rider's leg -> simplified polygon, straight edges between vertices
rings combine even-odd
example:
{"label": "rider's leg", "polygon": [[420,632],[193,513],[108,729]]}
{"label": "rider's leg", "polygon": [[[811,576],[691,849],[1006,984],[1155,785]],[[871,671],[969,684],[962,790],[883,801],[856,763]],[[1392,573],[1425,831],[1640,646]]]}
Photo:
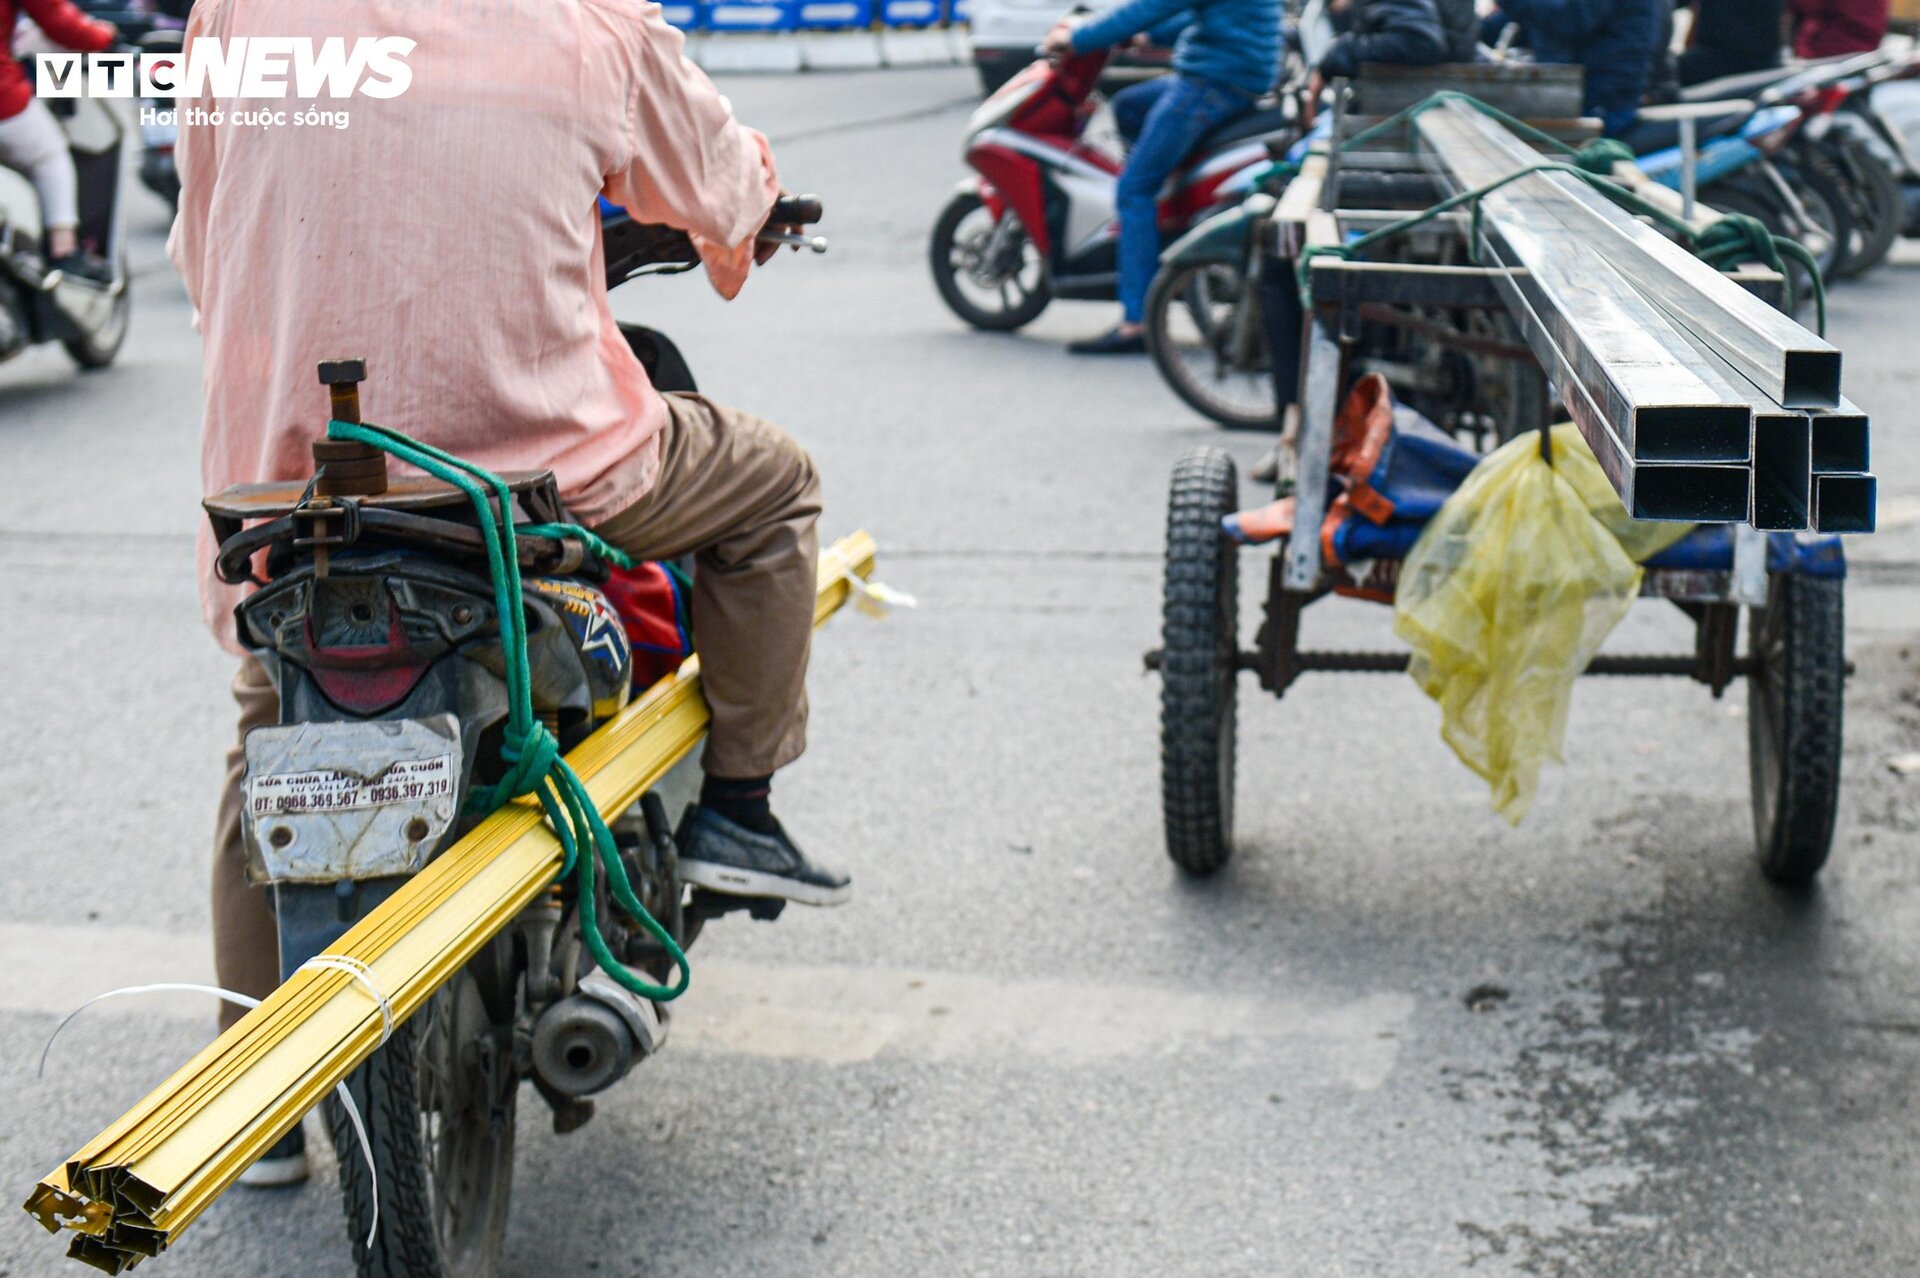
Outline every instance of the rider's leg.
{"label": "rider's leg", "polygon": [[[242,742],[250,729],[278,723],[278,696],[262,663],[245,657],[231,687],[240,712],[236,744],[228,751],[226,785],[219,802],[212,870],[213,945],[217,983],[224,988],[262,999],[279,984],[280,968],[277,926],[266,887],[250,884],[246,877],[246,856],[241,820],[246,763]],[[243,1016],[245,1008],[222,1002],[219,1014],[222,1031]]]}
{"label": "rider's leg", "polygon": [[1116,195],[1121,224],[1119,266],[1121,299],[1126,323],[1137,324],[1143,318],[1146,294],[1157,267],[1161,246],[1157,220],[1157,199],[1162,186],[1210,131],[1251,107],[1251,99],[1232,90],[1189,76],[1176,74],[1174,87],[1158,99],[1146,122],[1119,181]]}
{"label": "rider's leg", "polygon": [[769,423],[695,395],[669,394],[669,424],[661,436],[658,477],[644,498],[595,522],[595,532],[639,558],[696,557],[691,618],[712,722],[702,762],[709,781],[681,860],[683,876],[701,885],[745,895],[774,895],[816,904],[836,904],[847,896],[847,877],[815,865],[802,855],[765,808],[771,776],[804,750],[807,709],[805,686],[816,591],[816,524],[821,502],[818,473],[804,449]]}
{"label": "rider's leg", "polygon": [[78,223],[77,178],[65,135],[44,103],[35,99],[21,113],[0,122],[0,163],[23,173],[32,181],[41,202],[45,242],[43,248],[49,260],[71,257],[77,249],[76,230]]}
{"label": "rider's leg", "polygon": [[1154,106],[1173,85],[1173,77],[1163,75],[1128,86],[1115,93],[1109,101],[1117,129],[1129,146],[1137,141]]}
{"label": "rider's leg", "polygon": [[1120,328],[1102,338],[1074,345],[1082,353],[1121,352],[1140,349],[1146,296],[1158,264],[1161,244],[1157,218],[1158,194],[1168,178],[1183,163],[1203,137],[1219,125],[1251,108],[1251,99],[1225,87],[1178,73],[1165,78],[1170,86],[1157,96],[1126,162],[1116,189],[1116,209],[1120,224],[1118,259],[1119,291],[1123,314]]}

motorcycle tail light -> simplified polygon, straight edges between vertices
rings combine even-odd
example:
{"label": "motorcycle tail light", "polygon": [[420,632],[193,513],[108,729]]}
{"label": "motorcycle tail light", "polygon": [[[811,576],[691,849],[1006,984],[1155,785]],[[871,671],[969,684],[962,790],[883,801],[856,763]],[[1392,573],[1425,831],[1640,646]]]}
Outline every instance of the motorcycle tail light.
{"label": "motorcycle tail light", "polygon": [[362,669],[348,669],[313,667],[308,670],[316,685],[327,699],[344,710],[358,714],[374,714],[390,708],[406,698],[425,672],[426,664]]}
{"label": "motorcycle tail light", "polygon": [[1830,85],[1815,91],[1804,108],[1809,115],[1827,115],[1837,110],[1851,94],[1850,90],[1838,85]]}

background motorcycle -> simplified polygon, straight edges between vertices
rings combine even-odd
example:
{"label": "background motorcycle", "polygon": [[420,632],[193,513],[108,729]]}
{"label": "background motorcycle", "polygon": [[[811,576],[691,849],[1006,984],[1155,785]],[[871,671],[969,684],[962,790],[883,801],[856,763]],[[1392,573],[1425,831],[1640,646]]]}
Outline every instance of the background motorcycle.
{"label": "background motorcycle", "polygon": [[[122,147],[126,130],[122,118],[109,100],[83,97],[46,100],[67,138],[77,173],[80,219],[77,230],[79,245],[112,265],[112,278],[104,283],[49,270],[43,248],[40,202],[32,183],[23,175],[0,166],[0,362],[38,344],[58,341],[83,369],[107,367],[117,355],[127,333],[131,302],[122,238]],[[34,48],[24,39],[17,50],[31,75]]]}
{"label": "background motorcycle", "polygon": [[1287,149],[1284,162],[1239,174],[1228,188],[1243,197],[1236,208],[1207,217],[1165,249],[1148,295],[1144,317],[1148,349],[1163,380],[1186,404],[1224,427],[1267,430],[1280,423],[1260,281],[1267,261],[1263,232],[1287,180],[1312,144],[1331,136],[1332,113],[1322,113],[1314,127]]}
{"label": "background motorcycle", "polygon": [[[1682,90],[1682,100],[1701,103],[1736,97],[1750,99],[1760,111],[1788,105],[1801,113],[1782,146],[1774,148],[1775,166],[1812,217],[1823,218],[1822,202],[1841,215],[1832,229],[1844,233],[1822,269],[1829,279],[1861,275],[1881,263],[1907,220],[1906,202],[1895,165],[1905,158],[1904,140],[1875,115],[1869,93],[1874,84],[1908,75],[1904,60],[1877,50],[1709,81]],[[1779,230],[1791,219],[1776,212]]]}
{"label": "background motorcycle", "polygon": [[[930,242],[930,265],[939,294],[956,315],[978,329],[1008,331],[1032,322],[1055,297],[1079,300],[1116,299],[1118,228],[1113,199],[1125,152],[1094,89],[1109,56],[1107,50],[1035,61],[976,109],[966,128],[965,159],[980,176],[963,180],[937,220]],[[1287,138],[1292,113],[1277,105],[1234,120],[1208,136],[1162,192],[1158,216],[1163,236],[1177,236],[1233,194],[1229,179],[1266,166],[1269,140]]]}
{"label": "background motorcycle", "polygon": [[[1699,121],[1696,169],[1697,196],[1702,204],[1719,211],[1754,216],[1773,233],[1798,241],[1813,255],[1823,279],[1832,278],[1852,238],[1852,219],[1843,179],[1820,150],[1789,151],[1807,116],[1801,107],[1789,104],[1759,105],[1742,103],[1724,115]],[[1638,166],[1650,177],[1677,190],[1681,185],[1683,158],[1672,122],[1641,120],[1623,139],[1636,149]],[[1787,263],[1798,305],[1811,296],[1810,284],[1797,262]]]}
{"label": "background motorcycle", "polygon": [[[179,132],[176,100],[169,98],[141,98],[141,153],[139,173],[142,184],[177,211],[181,189],[175,153]],[[155,29],[138,40],[140,49],[149,55],[181,52],[185,30],[168,26]]]}
{"label": "background motorcycle", "polygon": [[[143,54],[179,53],[183,44],[185,21],[191,6],[190,0],[142,0],[137,6],[82,0],[81,7],[94,17],[116,24],[124,40],[132,42]],[[178,136],[177,117],[156,113],[173,111],[176,104],[172,97],[160,98],[139,98],[141,148],[139,174],[142,184],[177,209],[180,186],[174,152]]]}
{"label": "background motorcycle", "polygon": [[1898,237],[1920,238],[1920,166],[1911,136],[1880,110],[1881,102],[1920,85],[1920,54],[1912,51],[1898,55],[1886,54],[1874,65],[1840,79],[1820,93],[1825,112],[1807,128],[1833,150],[1855,187],[1857,258],[1842,265],[1842,274],[1863,272],[1882,261]]}
{"label": "background motorcycle", "polygon": [[[265,582],[237,611],[242,639],[274,676],[282,725],[248,735],[249,776],[406,778],[370,808],[321,803],[247,813],[249,856],[271,881],[285,974],[323,950],[479,818],[464,815],[469,792],[504,775],[498,748],[508,703],[495,599],[471,505],[458,490],[419,479],[396,478],[382,495],[353,498],[350,484],[382,460],[341,462],[340,478],[234,489],[207,501],[225,580],[246,581],[265,562]],[[387,1041],[349,1080],[377,1167],[377,1233],[373,1181],[344,1108],[327,1103],[358,1272],[365,1278],[489,1278],[497,1272],[508,1210],[519,1083],[529,1081],[552,1109],[556,1131],[572,1131],[592,1116],[588,1096],[611,1085],[665,1041],[666,1012],[598,971],[582,940],[577,884],[570,880],[527,909]],[[628,636],[636,624],[677,636],[680,589],[669,572],[617,573],[572,543],[519,537],[534,712],[569,750],[627,703],[639,649]],[[785,902],[687,892],[680,883],[669,806],[692,801],[699,775],[690,757],[613,825],[620,857],[642,902],[683,948],[706,921],[735,909],[771,919]],[[609,287],[638,274],[689,269],[698,259],[684,233],[634,224],[621,210],[602,210]],[[605,899],[595,909],[615,955],[659,982],[669,976],[667,950]],[[662,334],[622,327],[660,389],[694,389],[683,358]],[[564,518],[551,473],[505,476],[530,521]],[[801,197],[775,205],[774,224],[817,221],[819,202]],[[322,379],[340,394],[365,371],[357,360],[322,365]],[[677,639],[654,675],[676,667],[684,645]]]}

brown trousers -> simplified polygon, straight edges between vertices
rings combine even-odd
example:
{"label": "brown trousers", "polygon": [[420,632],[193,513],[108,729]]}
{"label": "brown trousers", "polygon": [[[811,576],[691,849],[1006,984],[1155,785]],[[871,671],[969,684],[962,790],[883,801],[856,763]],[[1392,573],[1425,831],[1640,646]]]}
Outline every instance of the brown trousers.
{"label": "brown trousers", "polygon": [[[804,750],[807,704],[804,682],[809,657],[816,586],[816,522],[822,505],[818,475],[810,458],[790,437],[761,419],[717,405],[698,395],[670,394],[657,481],[642,499],[604,520],[593,531],[639,559],[696,558],[691,616],[712,720],[702,766],[711,775],[741,779],[771,774]],[[216,973],[222,987],[262,998],[280,982],[277,931],[266,888],[248,883],[241,816],[245,736],[252,728],[277,723],[277,695],[261,663],[248,658],[232,684],[240,712],[238,739],[228,755],[226,784],[218,812],[211,890]],[[222,1028],[237,1020],[245,1009],[223,1004]]]}

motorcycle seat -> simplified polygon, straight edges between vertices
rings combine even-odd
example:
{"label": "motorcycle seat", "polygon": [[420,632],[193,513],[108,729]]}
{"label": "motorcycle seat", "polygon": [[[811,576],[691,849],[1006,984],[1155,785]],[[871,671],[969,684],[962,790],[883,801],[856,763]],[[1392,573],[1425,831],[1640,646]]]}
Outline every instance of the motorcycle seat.
{"label": "motorcycle seat", "polygon": [[[1651,118],[1645,112],[1619,137],[1640,157],[1679,146],[1680,137],[1678,120]],[[1720,114],[1698,119],[1696,123],[1696,137],[1699,142],[1737,132],[1752,115],[1751,104],[1743,103],[1739,108]]]}
{"label": "motorcycle seat", "polygon": [[1202,156],[1241,141],[1256,138],[1290,128],[1293,122],[1289,113],[1283,106],[1260,108],[1229,121],[1204,136],[1196,148],[1195,155]]}

